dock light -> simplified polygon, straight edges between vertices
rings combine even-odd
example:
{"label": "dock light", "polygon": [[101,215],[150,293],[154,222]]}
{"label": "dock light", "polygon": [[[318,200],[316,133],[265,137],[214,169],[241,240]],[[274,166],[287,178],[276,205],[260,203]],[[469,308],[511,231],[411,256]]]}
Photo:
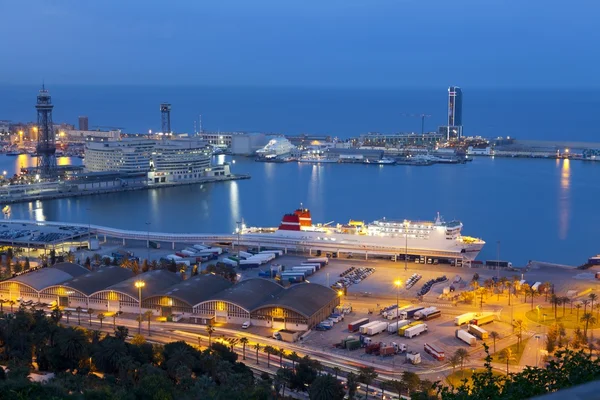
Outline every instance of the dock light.
{"label": "dock light", "polygon": [[141,334],[141,330],[142,314],[141,309],[142,297],[141,292],[142,294],[142,288],[145,287],[145,282],[141,280],[137,280],[134,284],[136,288],[138,288],[139,297],[138,312],[139,310],[138,329],[138,333]]}
{"label": "dock light", "polygon": [[[395,282],[394,280],[394,284],[397,288],[397,310],[399,307],[399,290],[402,283],[403,282],[399,279],[398,278]],[[397,316],[398,317],[399,317],[398,313]]]}
{"label": "dock light", "polygon": [[3,172],[4,177],[5,176],[7,175],[7,171],[5,169]]}
{"label": "dock light", "polygon": [[565,149],[565,153],[569,154],[567,153],[569,153],[569,149],[567,149],[569,148]]}
{"label": "dock light", "polygon": [[338,294],[340,297],[343,295],[343,291],[341,290],[340,291],[339,289]]}

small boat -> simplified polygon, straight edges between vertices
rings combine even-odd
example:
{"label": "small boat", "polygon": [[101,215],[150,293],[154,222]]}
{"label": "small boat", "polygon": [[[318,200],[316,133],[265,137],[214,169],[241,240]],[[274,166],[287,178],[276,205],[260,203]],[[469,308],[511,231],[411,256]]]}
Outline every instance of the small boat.
{"label": "small boat", "polygon": [[8,205],[6,205],[2,210],[3,214],[5,215],[9,215],[11,211],[11,207]]}

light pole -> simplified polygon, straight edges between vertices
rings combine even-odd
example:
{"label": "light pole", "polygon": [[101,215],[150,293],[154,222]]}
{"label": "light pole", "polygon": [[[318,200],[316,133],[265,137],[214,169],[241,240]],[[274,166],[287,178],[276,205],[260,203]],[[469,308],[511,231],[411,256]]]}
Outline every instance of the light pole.
{"label": "light pole", "polygon": [[397,308],[396,312],[397,314],[398,319],[399,317],[398,313],[399,305],[399,289],[402,283],[400,279],[398,279],[393,283],[396,285],[397,289],[397,303],[396,301]]}
{"label": "light pole", "polygon": [[407,271],[408,252],[407,250],[408,242],[408,238],[407,233],[408,235],[407,227],[408,229],[408,224],[409,223],[405,222],[405,271]]}
{"label": "light pole", "polygon": [[138,288],[139,300],[139,305],[138,309],[139,313],[138,328],[138,334],[141,334],[142,310],[141,312],[142,294],[142,289],[145,285],[145,281],[139,280],[135,282],[135,287]]}
{"label": "light pole", "polygon": [[238,221],[236,222],[237,226],[236,231],[237,235],[238,259],[240,259],[240,238],[242,227],[242,225],[243,221]]}
{"label": "light pole", "polygon": [[500,256],[499,258],[500,250],[500,241],[497,241],[497,279],[499,280],[500,261]]}
{"label": "light pole", "polygon": [[89,208],[90,207],[86,208],[88,219],[88,251],[91,250],[91,218],[90,213],[91,209]]}
{"label": "light pole", "polygon": [[147,260],[148,264],[150,262],[149,258],[150,250],[150,237],[149,228],[151,224],[150,222],[146,222],[147,230]]}

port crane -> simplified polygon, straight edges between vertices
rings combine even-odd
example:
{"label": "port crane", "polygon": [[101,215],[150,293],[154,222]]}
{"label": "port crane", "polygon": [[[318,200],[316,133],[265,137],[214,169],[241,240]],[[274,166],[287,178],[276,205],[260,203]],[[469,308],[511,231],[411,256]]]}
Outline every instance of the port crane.
{"label": "port crane", "polygon": [[424,134],[424,130],[425,118],[432,117],[430,116],[432,115],[423,113],[419,114],[414,114],[402,113],[401,116],[408,117],[416,117],[421,118],[421,132],[422,136]]}

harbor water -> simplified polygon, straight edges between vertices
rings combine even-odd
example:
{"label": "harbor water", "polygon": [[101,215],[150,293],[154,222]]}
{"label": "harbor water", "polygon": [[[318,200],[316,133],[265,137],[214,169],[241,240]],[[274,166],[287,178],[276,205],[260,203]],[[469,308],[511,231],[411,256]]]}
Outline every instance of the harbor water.
{"label": "harbor water", "polygon": [[[178,232],[231,233],[242,218],[250,226],[277,226],[283,214],[292,211],[301,204],[310,209],[315,222],[347,223],[349,219],[369,221],[384,217],[391,219],[434,219],[438,211],[445,220],[460,219],[464,224],[463,235],[482,237],[487,243],[478,259],[496,259],[499,245],[500,258],[521,266],[532,260],[574,265],[582,264],[589,256],[600,253],[600,214],[597,210],[597,200],[600,196],[600,164],[568,160],[500,158],[476,158],[473,162],[462,165],[436,165],[423,167],[341,164],[259,163],[247,158],[218,156],[215,162],[234,161],[233,172],[251,174],[251,180],[187,186],[24,203],[12,205],[11,218],[88,223],[127,229]],[[0,155],[0,168],[10,174],[20,167],[34,164],[27,155],[15,157]],[[81,163],[79,159],[60,158],[58,163]]]}

